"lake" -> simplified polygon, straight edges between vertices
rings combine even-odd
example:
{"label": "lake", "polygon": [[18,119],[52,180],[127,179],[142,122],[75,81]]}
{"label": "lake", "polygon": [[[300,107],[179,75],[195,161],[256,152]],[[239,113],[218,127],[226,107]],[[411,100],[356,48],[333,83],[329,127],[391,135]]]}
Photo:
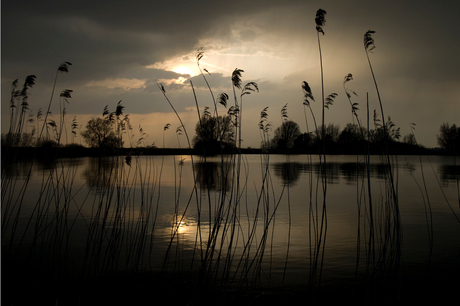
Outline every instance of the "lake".
{"label": "lake", "polygon": [[134,156],[128,162],[124,157],[63,159],[52,162],[21,163],[2,168],[2,250],[3,266],[27,267],[26,272],[16,273],[17,281],[49,273],[54,280],[85,279],[117,274],[153,272],[159,275],[186,275],[202,288],[248,290],[258,295],[276,292],[283,296],[296,296],[325,302],[325,295],[340,293],[337,300],[359,297],[360,301],[395,300],[427,288],[447,291],[458,286],[457,276],[460,271],[460,202],[459,189],[460,167],[453,156],[392,156],[389,164],[383,156],[371,156],[368,162],[365,156],[326,156],[326,162],[314,155],[249,155],[219,156],[205,159],[198,156],[172,156]]}

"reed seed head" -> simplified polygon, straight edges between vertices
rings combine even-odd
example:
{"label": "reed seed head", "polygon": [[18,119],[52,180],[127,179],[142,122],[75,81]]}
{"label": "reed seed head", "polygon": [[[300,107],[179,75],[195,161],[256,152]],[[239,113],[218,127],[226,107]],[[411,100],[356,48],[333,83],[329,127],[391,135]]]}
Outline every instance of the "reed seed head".
{"label": "reed seed head", "polygon": [[319,9],[316,13],[315,24],[316,22],[316,30],[324,35],[324,32],[322,28],[325,24],[326,20],[325,19],[326,11],[321,9]]}
{"label": "reed seed head", "polygon": [[242,91],[242,95],[249,94],[256,91],[259,92],[259,89],[257,83],[253,82],[249,82],[244,86]]}
{"label": "reed seed head", "polygon": [[199,61],[201,60],[204,55],[203,47],[201,47],[197,49],[196,54],[196,60],[198,65],[199,65]]}
{"label": "reed seed head", "polygon": [[59,71],[57,72],[62,72],[67,73],[69,70],[69,66],[73,65],[69,62],[65,62],[63,63],[59,66],[57,70]]}
{"label": "reed seed head", "polygon": [[121,104],[122,100],[120,100],[117,105],[115,114],[116,114],[117,117],[123,114],[123,110],[125,107]]}
{"label": "reed seed head", "polygon": [[338,95],[337,93],[333,93],[329,95],[328,95],[325,100],[325,104],[324,107],[328,109],[329,109],[329,106],[333,105],[334,101],[334,100]]}
{"label": "reed seed head", "polygon": [[242,75],[242,72],[244,72],[244,70],[236,68],[235,69],[232,74],[232,82],[233,86],[238,87],[236,88],[241,89],[241,85],[242,81],[241,79]]}
{"label": "reed seed head", "polygon": [[71,98],[71,94],[73,91],[74,90],[66,89],[62,91],[60,95],[60,97],[64,98],[66,99]]}
{"label": "reed seed head", "polygon": [[371,35],[375,33],[375,31],[369,30],[365,33],[364,38],[364,46],[366,51],[368,52],[373,50],[374,48],[375,50],[374,40]]}
{"label": "reed seed head", "polygon": [[344,84],[348,82],[349,81],[353,80],[353,77],[351,73],[347,74],[344,78],[344,82],[343,82]]}
{"label": "reed seed head", "polygon": [[217,102],[225,107],[227,106],[227,102],[229,98],[229,96],[225,93],[224,92],[222,93],[218,96]]}
{"label": "reed seed head", "polygon": [[[309,85],[306,81],[303,81],[302,84],[302,89],[304,93],[305,99],[304,103],[305,105],[309,105],[309,103],[308,99],[312,99],[310,100],[315,101],[314,97],[313,97],[311,89]],[[306,103],[308,104],[305,104]]]}

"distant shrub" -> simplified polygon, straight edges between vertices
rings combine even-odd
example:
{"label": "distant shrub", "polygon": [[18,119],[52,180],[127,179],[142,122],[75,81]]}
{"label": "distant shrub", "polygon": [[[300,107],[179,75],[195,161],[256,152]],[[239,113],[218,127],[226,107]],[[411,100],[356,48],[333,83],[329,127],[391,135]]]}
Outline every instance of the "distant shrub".
{"label": "distant shrub", "polygon": [[450,127],[448,123],[443,123],[440,127],[440,134],[437,135],[438,144],[443,148],[447,149],[449,151],[456,152],[460,151],[460,127],[458,127],[454,124]]}

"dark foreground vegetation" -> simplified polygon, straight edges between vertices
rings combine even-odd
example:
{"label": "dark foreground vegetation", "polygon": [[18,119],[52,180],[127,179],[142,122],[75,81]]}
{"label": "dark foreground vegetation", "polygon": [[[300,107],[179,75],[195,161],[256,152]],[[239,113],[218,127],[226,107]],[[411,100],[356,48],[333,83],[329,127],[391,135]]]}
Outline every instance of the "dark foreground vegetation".
{"label": "dark foreground vegetation", "polygon": [[429,277],[421,278],[404,279],[400,292],[387,292],[380,300],[368,303],[365,293],[367,288],[357,288],[349,283],[338,284],[333,286],[323,286],[313,298],[305,288],[284,286],[266,288],[262,287],[233,289],[209,285],[204,289],[197,291],[196,276],[189,274],[171,274],[147,272],[129,273],[120,273],[90,278],[84,281],[64,280],[55,286],[49,286],[56,281],[47,273],[42,273],[40,277],[30,277],[32,271],[22,271],[20,267],[15,267],[14,272],[9,266],[2,273],[2,305],[55,305],[57,299],[60,305],[77,306],[82,305],[94,306],[107,305],[154,305],[158,304],[179,305],[220,305],[224,306],[239,305],[271,306],[286,305],[292,305],[308,301],[308,305],[336,305],[349,302],[355,305],[388,305],[388,300],[394,301],[390,305],[437,304],[451,304],[455,298],[458,283],[454,280],[447,280],[437,276],[433,272]]}

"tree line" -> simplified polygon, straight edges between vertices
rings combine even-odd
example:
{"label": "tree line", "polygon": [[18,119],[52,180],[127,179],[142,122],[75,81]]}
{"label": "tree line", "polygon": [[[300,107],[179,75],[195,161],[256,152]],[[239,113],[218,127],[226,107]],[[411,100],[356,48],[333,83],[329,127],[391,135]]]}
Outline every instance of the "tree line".
{"label": "tree line", "polygon": [[[401,149],[413,150],[424,148],[417,142],[414,131],[415,124],[411,124],[411,133],[401,137],[400,128],[395,125],[389,116],[385,122],[385,127],[375,114],[373,129],[367,129],[353,123],[349,123],[341,130],[339,125],[331,123],[324,126],[324,132],[321,126],[315,131],[302,133],[298,124],[287,118],[274,130],[272,138],[260,145],[262,149],[309,151],[313,152],[322,145],[329,152],[355,153],[364,150],[383,151],[385,143],[390,144]],[[203,153],[208,152],[218,153],[223,151],[227,152],[232,148],[236,147],[234,136],[234,122],[230,116],[213,117],[209,113],[204,115],[195,127],[195,136],[193,140],[193,147]],[[440,147],[450,152],[458,153],[460,146],[460,127],[443,123],[440,127],[437,140]]]}
{"label": "tree line", "polygon": [[[298,124],[286,117],[280,126],[274,129],[272,138],[262,143],[260,148],[265,149],[307,151],[315,152],[321,145],[329,152],[356,153],[357,150],[363,150],[369,147],[373,150],[380,150],[385,142],[397,145],[404,149],[413,148],[424,148],[417,141],[413,131],[401,138],[400,130],[392,121],[389,116],[385,122],[385,128],[374,113],[374,127],[369,130],[353,123],[348,123],[342,130],[338,125],[331,123],[323,127],[319,126],[316,130],[302,133]],[[204,114],[196,124],[195,129],[195,135],[192,140],[193,148],[201,154],[211,155],[223,152],[228,153],[236,148],[235,135],[235,128],[237,124],[237,116],[232,113],[222,116],[215,117],[205,108]],[[93,118],[88,121],[85,128],[80,134],[88,147],[100,149],[105,152],[112,152],[125,145],[121,135],[131,128],[128,115],[122,116],[124,107],[119,102],[114,112],[110,112],[105,108],[102,117]],[[11,132],[5,133],[1,137],[2,148],[11,147],[60,146],[58,140],[50,137],[38,140],[33,131],[18,133]],[[455,124],[442,123],[437,136],[437,142],[440,147],[450,152],[456,153],[460,152],[460,128]],[[141,136],[147,135],[140,128]],[[140,137],[138,144],[144,139]]]}

